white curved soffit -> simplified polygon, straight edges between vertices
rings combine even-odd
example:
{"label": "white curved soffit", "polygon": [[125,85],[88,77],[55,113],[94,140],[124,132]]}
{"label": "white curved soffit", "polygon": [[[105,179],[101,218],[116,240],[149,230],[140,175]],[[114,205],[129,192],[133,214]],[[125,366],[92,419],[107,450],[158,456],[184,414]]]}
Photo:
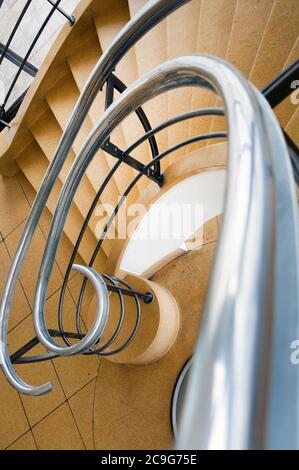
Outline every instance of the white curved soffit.
{"label": "white curved soffit", "polygon": [[[185,179],[172,188],[153,204],[141,220],[128,243],[120,265],[121,270],[139,275],[150,272],[152,267],[160,264],[163,259],[172,259],[171,254],[188,251],[185,242],[194,232],[198,232],[205,222],[222,213],[225,185],[226,171],[222,169],[202,172]],[[169,227],[169,233],[166,232]]]}

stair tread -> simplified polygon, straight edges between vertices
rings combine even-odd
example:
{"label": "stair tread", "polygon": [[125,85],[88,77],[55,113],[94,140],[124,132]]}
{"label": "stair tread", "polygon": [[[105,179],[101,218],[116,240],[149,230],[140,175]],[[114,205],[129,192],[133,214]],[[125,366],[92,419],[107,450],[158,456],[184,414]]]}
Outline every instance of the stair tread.
{"label": "stair tread", "polygon": [[[80,51],[68,57],[68,61],[75,80],[80,91],[82,90],[92,70],[99,58],[102,52],[99,43],[93,38],[92,44],[88,43],[84,54]],[[99,176],[103,180],[107,173],[114,165],[116,161],[115,159],[103,151],[99,150],[95,158],[96,159],[96,163],[91,162],[93,175],[97,175],[93,179],[94,183],[97,188],[99,187]],[[124,184],[118,181],[120,178],[119,172],[110,182],[103,196],[102,201],[108,203],[113,204],[117,204],[117,198],[124,186]],[[91,127],[95,125],[104,111],[105,103],[105,91],[100,91],[90,109],[89,116],[91,123]],[[122,134],[118,134],[116,140],[121,146],[123,143],[123,138]],[[101,170],[101,176],[99,173],[99,167]],[[101,166],[97,166],[99,162]]]}
{"label": "stair tread", "polygon": [[[231,30],[237,2],[234,0],[210,0],[212,1],[202,3],[199,20],[196,52],[200,54],[205,54],[214,55],[220,57],[224,57],[228,47]],[[192,90],[192,95],[191,108],[194,109],[214,106],[215,102],[215,94],[199,88]],[[210,128],[211,121],[211,117],[204,117],[190,121],[189,130],[189,137],[193,136],[208,133]],[[191,151],[199,147],[205,146],[205,142],[189,145],[187,151]]]}
{"label": "stair tread", "polygon": [[[52,159],[62,134],[61,129],[51,111],[43,116],[35,125],[30,128],[38,144],[49,161]],[[74,199],[75,202],[82,215],[86,214],[89,208],[89,200],[94,197],[95,193],[94,189],[86,176],[84,176],[79,189]],[[75,158],[74,152],[71,148],[67,159],[60,173],[59,178],[63,184],[66,179],[67,175]]]}
{"label": "stair tread", "polygon": [[[141,76],[156,66],[164,63],[167,59],[167,27],[166,20],[163,20],[140,39],[134,47],[136,56],[138,75]],[[167,93],[163,93],[162,95],[156,97],[144,105],[144,109],[152,127],[154,127],[167,119],[168,113],[168,102]],[[168,132],[166,128],[156,136],[160,152],[168,148]],[[129,7],[131,17],[135,16],[138,11],[146,4],[146,0],[129,0]]]}
{"label": "stair tread", "polygon": [[[74,106],[78,99],[80,93],[72,76],[70,75],[60,83],[47,94],[47,100],[52,111],[63,130],[65,129]],[[108,171],[108,167],[104,158],[102,158],[102,151],[99,150],[90,164],[86,171],[87,176],[96,191],[99,189],[100,183]],[[87,116],[84,121],[82,126],[73,144],[73,149],[76,154],[80,151],[82,145],[91,131],[93,126],[89,116]]]}
{"label": "stair tread", "polygon": [[[126,25],[130,18],[127,1],[122,0],[111,0],[108,2],[102,2],[98,5],[94,16],[94,20],[98,34],[99,40],[103,51],[105,51],[119,31]],[[135,115],[131,115],[115,130],[111,139],[121,150],[126,150],[130,145],[134,141],[142,134],[142,127]],[[118,64],[115,73],[116,75],[126,86],[135,81],[138,75],[137,72],[136,58],[134,48],[132,48]],[[122,180],[119,184],[121,195],[137,172],[128,167],[124,167],[122,173]],[[143,144],[142,148],[136,150],[135,155],[137,159],[144,162],[148,161],[149,153],[147,146]],[[138,197],[138,193],[137,188],[133,190],[135,197]],[[115,91],[114,96],[116,97],[118,93]],[[104,97],[101,101],[104,102]]]}
{"label": "stair tread", "polygon": [[[171,14],[167,19],[167,53],[168,59],[187,54],[193,53],[196,49],[198,30],[198,23],[200,15],[201,2],[190,2]],[[192,90],[190,87],[179,88],[168,93],[168,119],[190,111],[191,106]],[[169,146],[173,146],[177,143],[188,139],[188,120],[168,128],[168,136]],[[186,148],[182,148],[175,154],[178,158],[186,152]]]}
{"label": "stair tread", "polygon": [[[227,49],[224,59],[233,65],[248,79],[256,58],[257,53],[267,25],[275,0],[266,0],[262,2],[254,2],[248,1],[242,2],[238,2],[236,8]],[[209,132],[215,132],[221,130],[226,130],[225,120],[222,117],[214,116],[211,121]],[[222,106],[221,100],[216,99],[215,106]],[[211,143],[207,140],[206,145]]]}
{"label": "stair tread", "polygon": [[274,77],[280,73],[291,50],[298,36],[299,26],[299,15],[295,13],[298,8],[298,4],[297,0],[289,0],[286,8],[286,2],[281,0],[277,0],[274,5],[260,45],[256,59],[252,70],[250,74],[249,79],[259,88],[261,88],[271,81]]}

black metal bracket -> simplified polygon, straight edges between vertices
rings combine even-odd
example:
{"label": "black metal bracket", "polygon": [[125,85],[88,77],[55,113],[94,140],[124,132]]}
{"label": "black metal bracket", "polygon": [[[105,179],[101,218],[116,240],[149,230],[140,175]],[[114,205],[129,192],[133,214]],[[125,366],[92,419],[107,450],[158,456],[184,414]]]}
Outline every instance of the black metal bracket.
{"label": "black metal bracket", "polygon": [[147,304],[151,303],[152,302],[154,297],[152,293],[153,292],[148,292],[144,293],[138,292],[132,289],[131,290],[118,286],[111,284],[106,283],[106,288],[107,286],[108,291],[112,292],[117,293],[121,292],[122,294],[133,298],[136,296]]}
{"label": "black metal bracket", "polygon": [[163,173],[158,173],[152,169],[148,168],[139,161],[125,152],[120,149],[114,144],[107,140],[101,148],[112,156],[120,160],[134,169],[138,171],[156,183],[161,187],[164,181]]}

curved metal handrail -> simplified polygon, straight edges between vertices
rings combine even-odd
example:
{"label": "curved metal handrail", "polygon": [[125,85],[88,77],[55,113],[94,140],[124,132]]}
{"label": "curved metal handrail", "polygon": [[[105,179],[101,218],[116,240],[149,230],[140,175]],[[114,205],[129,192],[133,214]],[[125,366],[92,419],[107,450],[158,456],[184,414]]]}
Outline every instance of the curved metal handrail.
{"label": "curved metal handrail", "polygon": [[49,196],[75,138],[97,94],[120,60],[133,45],[148,31],[172,12],[190,0],[152,0],[141,9],[138,13],[120,32],[115,38],[99,60],[85,85],[71,116],[53,157],[46,172],[30,212],[22,235],[16,250],[15,255],[7,279],[3,294],[0,310],[0,361],[2,369],[10,383],[20,392],[25,394],[36,395],[47,393],[51,388],[50,386],[32,387],[25,383],[15,372],[10,361],[7,346],[7,327],[9,313],[19,273],[39,220]]}
{"label": "curved metal handrail", "polygon": [[[96,293],[97,307],[96,315],[92,326],[88,333],[74,345],[70,346],[67,348],[57,345],[54,352],[60,355],[70,355],[79,354],[94,345],[99,340],[107,322],[109,307],[109,299],[108,290],[106,284],[102,278],[93,268],[74,264],[73,268],[85,276],[92,284]],[[45,324],[45,332],[48,333],[48,331]]]}
{"label": "curved metal handrail", "polygon": [[[271,354],[280,352],[286,337],[298,330],[299,318],[298,275],[298,232],[295,195],[287,149],[281,130],[266,100],[231,66],[219,59],[207,56],[186,56],[165,63],[138,80],[109,107],[84,143],[63,186],[52,222],[38,278],[33,316],[37,337],[48,350],[55,352],[57,345],[46,329],[44,311],[47,285],[68,211],[79,183],[98,148],[127,115],[148,100],[159,94],[180,86],[201,86],[208,81],[224,101],[229,129],[234,129],[233,138],[229,139],[228,185],[223,226],[205,310],[205,323],[194,360],[194,370],[179,445],[185,448],[241,448],[274,447],[278,445],[274,430],[288,418],[288,432],[283,440],[298,447],[298,371],[293,369],[292,374],[283,372],[283,363],[273,365]],[[289,397],[282,402],[281,397],[269,384],[278,376],[286,381],[278,388],[294,395],[294,402],[290,403]],[[282,228],[288,237],[288,247],[283,249]],[[282,281],[288,286],[287,294],[280,289]],[[286,273],[282,273],[287,261],[291,266]],[[286,315],[288,320],[283,326],[282,315]],[[155,162],[154,158],[146,167],[150,168]],[[239,355],[246,352],[242,362]],[[285,211],[281,215],[281,205]]]}

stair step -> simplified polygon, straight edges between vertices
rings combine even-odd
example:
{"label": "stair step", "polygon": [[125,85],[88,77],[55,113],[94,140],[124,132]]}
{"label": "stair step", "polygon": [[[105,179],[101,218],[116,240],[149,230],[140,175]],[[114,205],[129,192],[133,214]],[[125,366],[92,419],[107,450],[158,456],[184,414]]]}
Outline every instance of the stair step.
{"label": "stair step", "polygon": [[[47,94],[47,100],[52,111],[61,126],[62,130],[66,128],[68,121],[74,106],[78,99],[79,95],[79,91],[75,82],[71,74],[61,82]],[[101,157],[103,153],[100,149],[93,159],[86,171],[87,176],[96,191],[98,190],[109,169],[107,165],[106,159]],[[73,150],[77,155],[82,145],[92,129],[92,123],[88,115],[87,116],[73,145]],[[122,188],[121,185],[123,179],[117,178],[121,181],[118,181],[120,188],[118,188],[118,194]]]}
{"label": "stair step", "polygon": [[[47,158],[49,162],[51,161],[56,149],[62,134],[61,129],[50,109],[48,112],[44,114],[40,120],[35,125],[30,128],[38,144]],[[95,193],[94,189],[86,176],[84,176],[80,185],[80,187],[75,196],[74,201],[83,216],[84,217],[88,210],[90,205],[90,201],[94,197]],[[59,176],[62,183],[64,182],[75,158],[74,150],[71,150]]]}
{"label": "stair step", "polygon": [[[245,3],[239,2],[237,7],[228,49],[225,59],[233,64],[258,88],[262,88],[298,57],[299,49],[298,41],[299,19],[292,15],[292,4],[287,8],[279,1],[270,0],[257,3],[253,2]],[[282,125],[285,126],[290,119],[294,111],[294,107],[289,98],[274,109]],[[225,129],[224,120],[218,117],[214,117],[211,124],[210,132]],[[279,47],[282,40],[284,47]],[[219,100],[215,103],[219,106]]]}
{"label": "stair step", "polygon": [[[48,103],[62,130],[65,130],[74,107],[79,97],[80,92],[71,73],[70,73],[46,94],[46,98]],[[75,140],[73,146],[75,153],[78,153],[82,145],[92,128],[92,124],[88,115],[82,126],[80,131]]]}
{"label": "stair step", "polygon": [[[121,0],[109,0],[111,1],[99,3],[94,14],[94,20],[100,43],[102,50],[105,51],[120,30],[126,25],[130,18],[127,1]],[[111,137],[111,141],[124,151],[142,134],[142,127],[137,118],[134,114],[130,116],[116,129]],[[133,82],[137,79],[137,70],[135,52],[132,48],[120,62],[117,66],[115,74],[126,86]],[[121,195],[136,174],[135,170],[124,167],[122,173],[123,182],[121,186]],[[140,161],[147,162],[149,158],[149,153],[148,148],[145,144],[134,152],[134,156]],[[137,188],[133,190],[133,194],[138,198],[138,193]],[[138,184],[138,188],[142,189],[142,185]],[[118,93],[115,91],[114,96],[116,97]]]}
{"label": "stair step", "polygon": [[[60,270],[63,275],[66,270],[73,250],[73,246],[71,242],[68,238],[64,232],[60,240],[56,258]],[[37,193],[27,178],[22,171],[19,171],[18,176],[18,180],[26,196],[31,207],[32,205]],[[38,224],[46,239],[50,226],[52,218],[52,214],[47,207],[45,207],[42,214]],[[81,254],[77,254],[75,260],[76,263],[80,264],[84,263],[80,255]]]}
{"label": "stair step", "polygon": [[[80,50],[68,57],[68,60],[72,74],[80,91],[82,91],[87,80],[92,70],[102,54],[97,36],[86,44],[86,51],[83,55]],[[112,178],[101,200],[102,202],[116,205],[118,196],[123,186],[118,187],[117,181],[120,177],[118,173],[115,178]],[[99,92],[88,114],[93,127],[95,125],[104,111],[104,107],[105,99],[104,92]],[[116,161],[117,160],[99,149],[96,158],[100,159],[103,173],[101,177],[103,180]],[[98,185],[100,180],[98,178],[96,184]],[[96,174],[98,174],[98,170],[95,168]]]}
{"label": "stair step", "polygon": [[95,23],[99,38],[100,43],[103,51],[107,49],[107,48],[120,30],[126,25],[130,18],[127,0],[108,0],[104,2],[97,2],[97,5],[94,6],[94,17]]}
{"label": "stair step", "polygon": [[289,0],[286,8],[286,2],[282,0],[277,0],[274,5],[263,36],[254,65],[249,77],[256,87],[261,88],[271,81],[274,77],[280,73],[283,68],[287,58],[298,36],[299,26],[299,15],[296,13],[298,9],[298,0]]}
{"label": "stair step", "polygon": [[[35,190],[37,191],[40,185],[42,178],[46,171],[49,162],[36,142],[33,142],[30,147],[23,156],[20,156],[18,163],[22,171]],[[77,239],[78,234],[84,220],[78,209],[75,205],[72,205],[64,228],[64,232],[74,246]],[[84,262],[88,262],[91,256],[96,243],[96,239],[89,227],[88,227],[79,249],[79,253]],[[53,214],[55,210],[58,197],[62,187],[61,181],[57,180],[54,186],[51,194],[46,205],[52,214]],[[104,266],[106,256],[103,251],[99,255],[99,263]]]}
{"label": "stair step", "polygon": [[[94,67],[98,61],[102,54],[102,50],[99,43],[95,28],[94,29],[96,34],[92,36],[84,46],[84,54],[82,54],[82,50],[80,48],[67,57],[68,63],[73,76],[79,90],[82,91]],[[89,111],[89,116],[94,125],[97,121],[105,109],[101,107],[102,100],[98,100],[97,96]],[[99,94],[103,94],[100,91]]]}
{"label": "stair step", "polygon": [[[198,29],[196,52],[200,54],[205,54],[214,55],[220,57],[225,57],[229,42],[230,35],[237,2],[234,0],[210,0],[212,1],[202,3],[201,8]],[[192,90],[192,109],[210,107],[215,105],[215,97],[214,93],[198,88]],[[208,133],[211,125],[211,119],[209,116],[190,120],[189,131],[189,137]],[[188,146],[188,152],[195,149],[206,145],[206,141]]]}
{"label": "stair step", "polygon": [[[236,8],[227,49],[224,59],[234,65],[248,79],[256,58],[257,53],[267,25],[275,0],[266,0],[262,2],[238,2]],[[209,132],[226,131],[225,119],[223,117],[213,116]],[[215,102],[215,106],[222,106],[222,101],[218,98]],[[206,145],[210,145],[211,141],[207,141]]]}
{"label": "stair step", "polygon": [[[201,2],[190,2],[171,14],[167,19],[167,53],[168,59],[188,54],[194,52],[196,48],[198,31],[198,20],[200,16]],[[168,119],[190,111],[192,95],[192,89],[189,87],[182,88],[170,91],[168,95]],[[188,120],[168,128],[168,139],[170,147],[182,141],[188,139]],[[176,159],[186,153],[186,148],[182,148],[175,153]]]}
{"label": "stair step", "polygon": [[[136,57],[138,75],[141,76],[156,66],[164,63],[167,59],[167,25],[165,20],[163,20],[137,42],[134,48]],[[167,120],[168,112],[168,97],[166,92],[161,95],[156,97],[144,105],[144,110],[152,127],[155,127],[163,121]],[[156,135],[158,145],[160,153],[168,148],[168,131],[166,129]],[[146,0],[128,0],[131,18],[147,3]],[[165,165],[166,160],[165,158],[163,163]]]}

